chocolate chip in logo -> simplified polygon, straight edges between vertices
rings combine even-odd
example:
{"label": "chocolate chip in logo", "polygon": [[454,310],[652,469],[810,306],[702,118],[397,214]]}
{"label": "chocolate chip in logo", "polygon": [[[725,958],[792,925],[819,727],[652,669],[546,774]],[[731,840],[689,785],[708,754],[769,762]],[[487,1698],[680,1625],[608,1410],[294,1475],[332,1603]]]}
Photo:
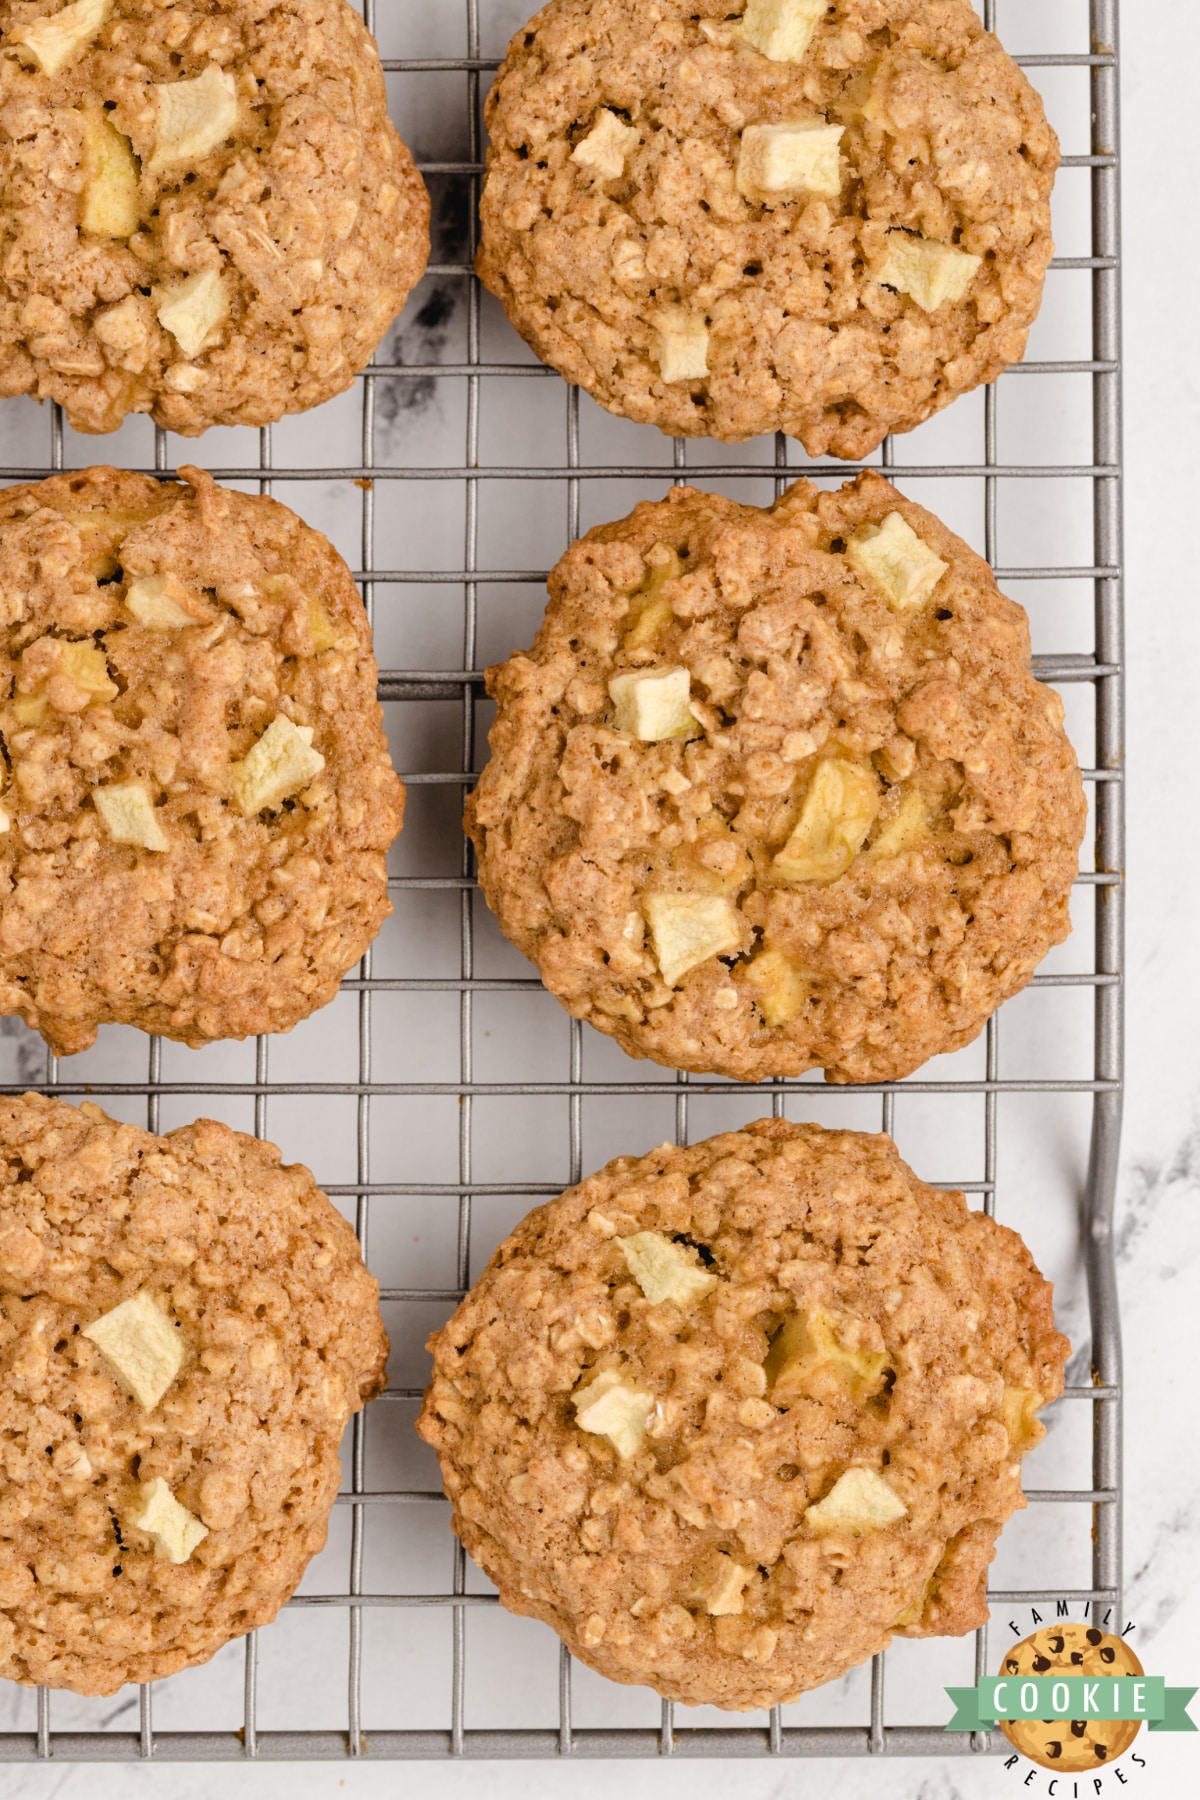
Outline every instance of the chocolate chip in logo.
{"label": "chocolate chip in logo", "polygon": [[1087,1642],[1093,1646],[1100,1644],[1103,1638],[1103,1633],[1099,1630],[1093,1627],[1088,1629],[1086,1633]]}
{"label": "chocolate chip in logo", "polygon": [[1045,1747],[1045,1751],[1046,1755],[1053,1759],[1057,1759],[1061,1757],[1062,1753],[1062,1744],[1058,1741],[1051,1741]]}
{"label": "chocolate chip in logo", "polygon": [[1051,1668],[1051,1660],[1040,1654],[1034,1657],[1033,1668],[1036,1673],[1040,1674],[1045,1672]]}
{"label": "chocolate chip in logo", "polygon": [[1078,1651],[1071,1652],[1070,1660],[1073,1665],[1081,1665],[1083,1660],[1083,1653]]}
{"label": "chocolate chip in logo", "polygon": [[1100,1657],[1103,1662],[1110,1664],[1114,1662],[1116,1657],[1116,1651],[1110,1646],[1103,1646],[1100,1651]]}
{"label": "chocolate chip in logo", "polygon": [[1085,1735],[1087,1727],[1084,1721],[1075,1720],[1071,1722],[1070,1728],[1073,1736],[1079,1738]]}
{"label": "chocolate chip in logo", "polygon": [[1093,1747],[1094,1753],[1097,1758],[1102,1761],[1106,1759],[1108,1754],[1108,1747],[1102,1743],[1096,1743]]}
{"label": "chocolate chip in logo", "polygon": [[1065,1639],[1060,1635],[1056,1635],[1050,1639],[1049,1647],[1055,1655],[1061,1654],[1065,1646]]}
{"label": "chocolate chip in logo", "polygon": [[1006,1660],[1005,1667],[1007,1672],[1013,1674],[1019,1673],[1019,1663],[1017,1659],[1011,1657]]}

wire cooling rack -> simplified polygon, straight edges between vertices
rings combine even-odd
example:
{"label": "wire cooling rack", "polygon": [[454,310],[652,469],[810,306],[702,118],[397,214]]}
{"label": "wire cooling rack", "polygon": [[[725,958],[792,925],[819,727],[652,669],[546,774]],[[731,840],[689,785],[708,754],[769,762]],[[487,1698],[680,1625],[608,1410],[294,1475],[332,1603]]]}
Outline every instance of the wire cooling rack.
{"label": "wire cooling rack", "polygon": [[988,1639],[896,1645],[869,1668],[769,1716],[684,1712],[580,1669],[544,1627],[508,1617],[452,1539],[434,1465],[411,1431],[425,1370],[421,1340],[447,1314],[502,1234],[527,1208],[617,1154],[775,1114],[892,1131],[920,1174],[960,1188],[1023,1229],[1059,1281],[1060,1312],[1079,1346],[1047,1440],[1031,1462],[1030,1509],[1007,1529],[990,1601],[997,1621],[1050,1601],[1115,1609],[1120,1585],[1120,1338],[1111,1239],[1121,1113],[1123,892],[1120,274],[1116,0],[978,0],[1044,90],[1068,152],[1056,202],[1057,258],[1028,362],[877,458],[893,478],[972,538],[1007,584],[1025,584],[1042,678],[1062,686],[1092,795],[1094,857],[1076,892],[1075,934],[979,1045],[901,1085],[829,1090],[809,1079],[749,1089],[647,1069],[561,1014],[481,908],[457,820],[484,726],[481,666],[530,638],[548,565],[579,532],[682,476],[763,503],[801,473],[836,484],[847,467],[812,464],[786,439],[738,448],[678,443],[607,418],[527,354],[470,274],[482,154],[481,96],[526,0],[368,0],[402,128],[418,150],[435,199],[435,262],[387,346],[345,400],[260,433],[215,431],[194,447],[136,421],[102,444],[74,437],[52,411],[47,462],[30,461],[47,428],[30,403],[7,402],[0,437],[6,482],[106,458],[163,471],[198,455],[230,484],[274,492],[332,535],[357,569],[376,628],[392,746],[410,787],[410,816],[390,881],[398,913],[334,1005],[289,1038],[185,1052],[112,1029],[92,1052],[58,1064],[14,1021],[4,1021],[5,1092],[39,1085],[164,1129],[210,1111],[305,1158],[352,1219],[380,1280],[395,1347],[389,1393],[354,1425],[329,1547],[277,1624],[184,1676],[101,1703],[7,1687],[0,1696],[0,1761],[977,1754],[1000,1747],[991,1736],[946,1737],[943,1684],[989,1671]]}

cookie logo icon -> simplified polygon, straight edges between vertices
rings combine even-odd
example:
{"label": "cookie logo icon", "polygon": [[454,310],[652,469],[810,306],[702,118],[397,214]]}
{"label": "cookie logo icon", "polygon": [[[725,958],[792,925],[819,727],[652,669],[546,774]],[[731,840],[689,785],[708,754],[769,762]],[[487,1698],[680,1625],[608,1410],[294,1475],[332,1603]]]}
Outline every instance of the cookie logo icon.
{"label": "cookie logo icon", "polygon": [[[1038,1631],[1005,1654],[999,1675],[1009,1677],[1140,1677],[1145,1674],[1140,1660],[1123,1640],[1084,1623],[1063,1623]],[[1092,1771],[1114,1762],[1129,1750],[1141,1729],[1141,1720],[1087,1718],[999,1720],[1000,1730],[1017,1751],[1045,1769],[1071,1773]]]}

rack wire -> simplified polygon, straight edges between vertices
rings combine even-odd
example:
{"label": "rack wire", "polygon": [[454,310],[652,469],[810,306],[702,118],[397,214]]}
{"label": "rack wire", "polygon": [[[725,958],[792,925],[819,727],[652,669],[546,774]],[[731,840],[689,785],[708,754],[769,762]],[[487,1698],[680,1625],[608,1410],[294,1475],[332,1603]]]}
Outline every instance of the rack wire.
{"label": "rack wire", "polygon": [[[367,1258],[379,1210],[408,1203],[452,1219],[452,1281],[391,1280],[382,1297],[395,1318],[413,1309],[426,1328],[445,1316],[473,1278],[479,1206],[500,1200],[518,1212],[576,1180],[603,1158],[584,1151],[589,1104],[671,1100],[675,1139],[687,1142],[700,1103],[732,1092],[780,1116],[798,1099],[876,1096],[878,1123],[893,1131],[898,1101],[924,1096],[983,1103],[982,1178],[952,1182],[996,1210],[1002,1103],[1008,1096],[1079,1097],[1092,1114],[1081,1240],[1091,1335],[1091,1377],[1069,1385],[1061,1409],[1091,1408],[1091,1483],[1030,1492],[1037,1511],[1076,1506],[1088,1512],[1090,1586],[993,1589],[992,1608],[1063,1600],[1116,1609],[1121,1588],[1121,1357],[1112,1239],[1122,1103],[1123,737],[1118,0],[1087,0],[1087,47],[1019,57],[1028,66],[1088,71],[1091,145],[1064,165],[1090,171],[1090,254],[1057,258],[1053,270],[1091,273],[1090,339],[1086,355],[1028,361],[984,393],[981,460],[901,463],[890,440],[879,459],[892,480],[982,484],[984,551],[1003,582],[1066,582],[1094,592],[1091,646],[1037,658],[1041,679],[1094,692],[1093,865],[1079,879],[1095,913],[1091,968],[1042,972],[1034,987],[1093,992],[1090,1075],[1005,1074],[998,1016],[986,1029],[981,1070],[836,1091],[782,1080],[748,1090],[682,1076],[590,1075],[588,1034],[570,1022],[566,1069],[550,1080],[503,1080],[480,1068],[481,1008],[488,996],[537,996],[532,976],[487,973],[470,852],[447,830],[429,835],[426,865],[389,877],[399,903],[421,896],[458,919],[456,974],[381,974],[373,951],[343,988],[354,1017],[341,1065],[317,1038],[303,1080],[272,1074],[275,1045],[259,1039],[250,1071],[235,1076],[203,1051],[204,1079],[178,1079],[164,1043],[151,1039],[144,1080],[115,1080],[125,1049],[97,1069],[46,1059],[43,1086],[67,1097],[100,1092],[114,1110],[142,1105],[150,1129],[192,1114],[200,1097],[239,1109],[263,1136],[278,1101],[337,1097],[353,1108],[353,1178],[322,1183],[354,1219]],[[77,1702],[40,1690],[34,1716],[0,1732],[0,1761],[204,1760],[982,1755],[1001,1747],[992,1734],[948,1738],[940,1725],[890,1722],[885,1673],[894,1651],[874,1660],[859,1722],[794,1721],[791,1708],[748,1723],[685,1724],[669,1702],[652,1723],[581,1722],[578,1668],[559,1650],[552,1719],[472,1723],[469,1622],[497,1603],[449,1534],[448,1513],[428,1464],[410,1485],[373,1481],[367,1440],[391,1445],[410,1430],[420,1387],[395,1385],[353,1428],[340,1510],[350,1521],[329,1553],[344,1574],[301,1589],[286,1612],[345,1622],[346,1678],[340,1721],[328,1727],[264,1724],[260,1634],[219,1657],[229,1701],[231,1656],[241,1657],[238,1717],[215,1729],[154,1721],[174,1683],[140,1689],[86,1729]],[[463,0],[464,54],[387,56],[391,77],[460,77],[467,100],[460,159],[422,162],[435,192],[457,194],[465,227],[430,276],[466,288],[466,353],[457,360],[378,359],[357,383],[359,461],[314,465],[277,459],[293,422],[258,433],[258,460],[213,469],[218,478],[270,492],[277,483],[316,483],[325,496],[358,485],[359,580],[368,606],[437,607],[445,590],[462,594],[464,626],[458,668],[385,668],[379,691],[403,737],[419,743],[429,702],[449,702],[457,719],[455,766],[408,772],[409,793],[466,790],[479,763],[481,593],[542,583],[546,569],[491,566],[481,552],[481,503],[490,482],[557,483],[566,495],[565,542],[580,534],[587,483],[663,484],[689,467],[689,446],[676,442],[671,466],[654,461],[656,433],[641,433],[647,461],[584,461],[579,392],[565,387],[565,454],[561,462],[488,462],[481,452],[481,405],[486,385],[501,380],[559,381],[537,363],[485,358],[482,292],[471,271],[482,160],[481,94],[496,61],[480,50],[489,12],[512,13],[511,0]],[[1044,464],[1000,459],[1000,397],[1018,377],[1064,376],[1091,397],[1091,461]],[[1092,559],[1070,564],[1000,562],[999,494],[1005,482],[1090,483]],[[370,1621],[382,1612],[404,1619],[406,1636],[424,1620],[449,1621],[449,1704],[396,1724],[377,1684],[365,1701]],[[379,402],[392,383],[466,384],[462,464],[412,467],[380,453]],[[463,566],[449,569],[381,566],[375,548],[383,509],[420,503],[420,482],[457,483],[463,498]],[[553,1179],[500,1180],[505,1161],[478,1147],[479,1106],[513,1099],[550,1101],[566,1110],[565,1161]],[[428,1009],[440,996],[456,1010],[457,1068],[448,1079],[382,1079],[380,1008],[395,994]],[[454,1180],[372,1169],[380,1109],[397,1102],[457,1108]],[[368,1540],[381,1533],[399,1544],[432,1514],[448,1577],[432,1591],[401,1591],[374,1578]],[[772,457],[703,461],[689,472],[704,483],[765,482],[777,493],[799,474],[844,480],[846,464],[809,464],[781,435]],[[2,468],[0,479],[32,479],[88,460],[52,409],[48,460]],[[366,1],[366,21],[404,49],[430,9],[402,0]],[[172,442],[154,433],[154,470],[169,472]],[[986,1627],[973,1646],[976,1676],[989,1670]],[[996,26],[997,0],[978,0],[986,25]],[[32,1040],[20,1046],[20,1075],[29,1071]]]}

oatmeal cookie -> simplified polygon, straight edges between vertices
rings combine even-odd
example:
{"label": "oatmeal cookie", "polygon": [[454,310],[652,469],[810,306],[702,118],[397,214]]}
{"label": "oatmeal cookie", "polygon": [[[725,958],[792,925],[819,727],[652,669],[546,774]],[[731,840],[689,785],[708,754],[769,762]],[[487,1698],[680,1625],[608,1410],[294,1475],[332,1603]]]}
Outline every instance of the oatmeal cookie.
{"label": "oatmeal cookie", "polygon": [[884,1649],[892,1633],[961,1635],[986,1619],[986,1571],[1000,1527],[1021,1506],[1020,1457],[1044,1435],[1036,1410],[1061,1392],[1067,1343],[1054,1329],[1050,1290],[1017,1235],[916,1179],[887,1138],[768,1120],[684,1150],[668,1144],[641,1159],[622,1158],[526,1219],[501,1247],[450,1322],[429,1341],[436,1364],[418,1430],[437,1450],[458,1533],[510,1609],[549,1622],[581,1660],[614,1680],[649,1684],[670,1699],[745,1709],[789,1701]]}
{"label": "oatmeal cookie", "polygon": [[488,102],[489,148],[478,271],[537,354],[610,410],[674,434],[736,441],[777,429],[799,438],[812,456],[860,457],[1022,358],[1051,257],[1050,196],[1060,151],[1037,94],[965,0],[611,0],[551,0],[513,40]]}
{"label": "oatmeal cookie", "polygon": [[220,489],[199,469],[181,469],[186,486],[98,467],[0,491],[0,1014],[20,1014],[61,1055],[88,1048],[104,1022],[131,1024],[190,1044],[289,1028],[329,1001],[389,915],[385,856],[402,823],[404,791],[388,760],[367,618],[348,569],[327,540],[273,500]]}
{"label": "oatmeal cookie", "polygon": [[[1142,1676],[1145,1670],[1137,1656],[1123,1640],[1092,1625],[1062,1622],[1042,1629],[1006,1653],[1000,1673],[1009,1675]],[[1067,1774],[1100,1769],[1129,1751],[1141,1727],[1137,1720],[1102,1721],[1091,1718],[1071,1721],[1020,1720],[1000,1723],[1000,1731],[1019,1752]]]}
{"label": "oatmeal cookie", "polygon": [[388,118],[384,79],[374,41],[346,0],[50,0],[0,0],[0,215],[5,243],[0,278],[0,394],[56,399],[80,432],[110,432],[130,413],[150,413],[158,424],[190,437],[213,425],[262,425],[321,403],[346,388],[371,356],[425,268],[430,204],[424,185]]}
{"label": "oatmeal cookie", "polygon": [[484,892],[502,927],[570,1012],[616,1038],[627,1052],[675,1067],[751,1081],[823,1068],[833,1082],[891,1080],[973,1040],[997,1005],[1023,987],[1048,949],[1065,938],[1086,807],[1058,696],[1032,679],[1027,615],[998,590],[988,567],[942,524],[871,473],[834,494],[800,482],[767,511],[682,487],[576,542],[551,575],[548,615],[531,650],[488,672],[498,709],[490,762],[466,808]]}
{"label": "oatmeal cookie", "polygon": [[0,1106],[0,1676],[100,1696],[204,1662],[226,1642],[272,1620],[325,1540],[328,1516],[340,1483],[339,1444],[347,1419],[383,1387],[388,1342],[377,1312],[378,1285],[363,1266],[354,1233],[301,1166],[282,1167],[276,1148],[207,1120],[158,1137],[100,1112],[31,1094]]}

